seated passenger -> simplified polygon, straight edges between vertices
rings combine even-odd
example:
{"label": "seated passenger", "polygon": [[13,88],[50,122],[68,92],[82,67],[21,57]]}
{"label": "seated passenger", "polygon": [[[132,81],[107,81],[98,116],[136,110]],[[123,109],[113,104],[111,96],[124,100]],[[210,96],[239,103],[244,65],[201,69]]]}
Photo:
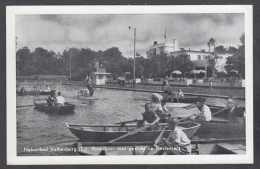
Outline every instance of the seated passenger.
{"label": "seated passenger", "polygon": [[151,110],[151,106],[148,102],[146,105],[145,103],[145,111],[146,112],[142,113],[143,119],[138,122],[138,126],[140,127],[149,125],[150,127],[146,130],[157,130],[159,126],[159,122],[160,118],[158,116],[155,112]]}
{"label": "seated passenger", "polygon": [[89,97],[89,90],[87,89],[83,89],[78,92],[78,97],[81,96],[85,97]]}
{"label": "seated passenger", "polygon": [[49,96],[46,100],[47,100],[47,104],[50,106],[54,106],[54,104],[56,100],[56,92],[54,91],[52,91]]}
{"label": "seated passenger", "polygon": [[39,90],[35,85],[34,88],[34,92],[39,92]]}
{"label": "seated passenger", "polygon": [[24,94],[26,91],[24,87],[22,85],[21,91],[20,89],[20,94]]}
{"label": "seated passenger", "polygon": [[194,114],[196,117],[196,119],[203,121],[211,121],[211,119],[212,117],[210,108],[206,105],[205,106],[206,99],[204,98],[199,98],[198,100],[198,104],[197,106],[199,111]]}
{"label": "seated passenger", "polygon": [[152,95],[151,110],[155,112],[160,118],[164,118],[168,116],[169,116],[168,113],[168,111],[166,107],[164,106],[166,105],[162,105],[162,101],[163,99],[161,95],[155,93],[155,94]]}
{"label": "seated passenger", "polygon": [[163,137],[158,145],[160,147],[168,147],[168,149],[163,150],[165,149],[160,150],[155,154],[158,155],[182,155],[191,154],[191,141],[184,132],[177,127],[178,123],[178,118],[176,117],[169,117],[167,121],[167,126],[169,130],[171,130],[167,139]]}
{"label": "seated passenger", "polygon": [[178,93],[176,93],[176,98],[177,100],[181,100],[184,99],[184,95],[182,91],[181,90],[180,88]]}
{"label": "seated passenger", "polygon": [[56,101],[55,105],[58,106],[64,106],[65,100],[63,96],[61,96],[61,92],[58,92],[58,96],[56,97]]}

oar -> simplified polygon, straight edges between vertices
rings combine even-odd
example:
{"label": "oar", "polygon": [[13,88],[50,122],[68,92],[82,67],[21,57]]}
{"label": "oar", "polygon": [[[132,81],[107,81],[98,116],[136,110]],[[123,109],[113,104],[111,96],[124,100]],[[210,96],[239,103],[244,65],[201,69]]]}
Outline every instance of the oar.
{"label": "oar", "polygon": [[212,117],[213,116],[222,112],[228,109],[226,108],[228,107],[224,107],[224,108],[214,113],[212,113]]}
{"label": "oar", "polygon": [[155,148],[161,140],[162,137],[166,127],[164,126],[161,132],[157,138],[155,140],[153,145],[146,148],[143,154],[146,155],[152,155],[156,153],[157,151]]}
{"label": "oar", "polygon": [[122,139],[128,136],[133,135],[142,131],[143,130],[148,129],[146,128],[150,127],[150,125],[140,128],[138,128],[132,131],[131,131],[124,135],[109,141],[109,143],[111,143]]}
{"label": "oar", "polygon": [[136,119],[133,119],[135,120],[132,120],[120,122],[115,123],[115,124],[119,124],[124,125],[127,123],[138,122],[140,120]]}

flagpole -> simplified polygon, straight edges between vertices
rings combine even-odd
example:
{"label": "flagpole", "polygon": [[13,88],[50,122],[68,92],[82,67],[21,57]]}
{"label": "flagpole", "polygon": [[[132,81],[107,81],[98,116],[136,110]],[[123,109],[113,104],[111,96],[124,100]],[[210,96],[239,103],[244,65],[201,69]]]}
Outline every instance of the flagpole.
{"label": "flagpole", "polygon": [[165,29],[165,35],[164,33],[165,42],[166,44],[166,27]]}
{"label": "flagpole", "polygon": [[134,75],[133,74],[134,77],[134,81],[135,79],[135,58],[136,54],[135,50],[136,40],[136,28],[134,28],[134,67],[133,65],[134,69],[133,71]]}

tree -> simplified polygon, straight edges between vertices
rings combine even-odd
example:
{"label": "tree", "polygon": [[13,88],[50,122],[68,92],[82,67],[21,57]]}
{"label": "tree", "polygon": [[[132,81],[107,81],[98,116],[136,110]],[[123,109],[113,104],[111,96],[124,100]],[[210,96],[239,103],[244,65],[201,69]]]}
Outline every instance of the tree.
{"label": "tree", "polygon": [[232,70],[238,71],[238,74],[243,78],[245,78],[245,48],[244,33],[240,36],[240,40],[242,44],[232,56],[227,58],[226,64],[225,68],[229,75]]}
{"label": "tree", "polygon": [[212,39],[211,37],[207,43],[208,48],[209,46],[209,51],[210,53],[210,48],[211,46],[215,46],[216,41],[212,36]]}
{"label": "tree", "polygon": [[221,53],[219,54],[223,53],[226,53],[227,52],[226,48],[222,45],[215,47],[215,52],[217,53]]}

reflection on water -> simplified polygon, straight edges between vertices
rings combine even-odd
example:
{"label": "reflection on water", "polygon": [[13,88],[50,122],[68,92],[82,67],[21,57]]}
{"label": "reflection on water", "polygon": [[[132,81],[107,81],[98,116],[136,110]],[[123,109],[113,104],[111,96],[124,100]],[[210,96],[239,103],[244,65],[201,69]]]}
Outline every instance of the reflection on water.
{"label": "reflection on water", "polygon": [[[141,119],[141,114],[144,110],[143,106],[149,99],[150,93],[125,91],[102,89],[95,90],[95,96],[99,98],[98,100],[85,100],[76,98],[77,92],[81,87],[75,86],[66,86],[59,85],[55,86],[50,86],[54,89],[62,92],[62,94],[68,102],[74,102],[76,106],[74,113],[62,115],[60,114],[50,114],[46,112],[40,112],[35,110],[33,106],[29,106],[33,104],[33,100],[37,98],[45,98],[48,96],[17,96],[17,106],[28,105],[27,107],[17,108],[17,151],[18,155],[77,155],[73,150],[74,144],[77,139],[74,135],[72,135],[65,125],[66,122],[72,123],[103,124],[109,124],[121,121],[136,119],[136,118]],[[224,101],[220,99],[208,99],[209,104],[224,105]],[[48,148],[48,152],[40,151],[39,148]],[[54,147],[58,147],[57,151],[50,151]],[[28,151],[29,148],[36,149],[38,151]],[[33,88],[33,86],[28,85],[26,89]]]}

